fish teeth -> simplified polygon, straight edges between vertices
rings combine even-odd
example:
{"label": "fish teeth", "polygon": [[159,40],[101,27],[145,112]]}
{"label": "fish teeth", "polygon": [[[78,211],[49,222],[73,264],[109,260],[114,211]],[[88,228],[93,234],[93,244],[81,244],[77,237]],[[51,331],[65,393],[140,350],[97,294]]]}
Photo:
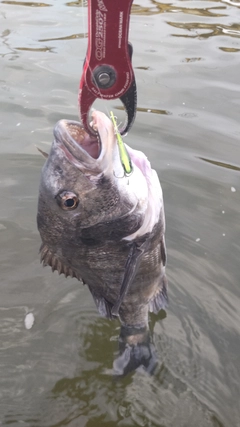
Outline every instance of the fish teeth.
{"label": "fish teeth", "polygon": [[96,123],[92,120],[90,123],[90,125],[93,129],[93,130],[97,132],[97,127]]}

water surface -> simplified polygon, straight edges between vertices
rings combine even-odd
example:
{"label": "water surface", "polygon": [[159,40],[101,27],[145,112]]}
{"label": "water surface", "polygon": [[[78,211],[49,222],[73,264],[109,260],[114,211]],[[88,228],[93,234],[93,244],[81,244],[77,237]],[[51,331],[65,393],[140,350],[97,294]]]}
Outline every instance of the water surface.
{"label": "water surface", "polygon": [[[240,1],[177,1],[161,3],[153,0],[135,1],[132,9],[130,38],[134,48],[133,62],[138,88],[138,112],[134,126],[126,139],[128,144],[145,152],[160,177],[164,193],[167,223],[168,270],[170,303],[166,316],[151,316],[151,326],[159,361],[158,368],[152,377],[140,370],[119,381],[114,381],[111,374],[113,360],[118,348],[119,323],[100,319],[88,290],[72,279],[65,279],[40,266],[38,253],[40,242],[35,222],[40,171],[44,161],[35,146],[47,151],[51,144],[53,127],[60,118],[77,119],[77,91],[87,44],[87,8],[79,1],[50,0],[46,2],[0,1],[0,97],[0,192],[1,196],[0,211],[0,425],[39,427],[67,426],[90,427],[104,426],[192,427],[240,427],[239,397],[240,393],[240,275],[239,271],[240,227],[239,217],[240,201],[240,128],[239,124],[240,104]],[[33,313],[36,322],[30,330],[25,329],[24,320],[27,313]],[[117,101],[103,106],[106,111],[112,108],[121,117],[122,112]]]}

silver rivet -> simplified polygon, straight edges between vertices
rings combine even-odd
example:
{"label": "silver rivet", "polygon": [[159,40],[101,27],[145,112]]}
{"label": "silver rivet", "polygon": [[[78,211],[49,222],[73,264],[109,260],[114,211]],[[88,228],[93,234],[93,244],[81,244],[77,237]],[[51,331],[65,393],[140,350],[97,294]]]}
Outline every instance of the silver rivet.
{"label": "silver rivet", "polygon": [[104,86],[108,85],[110,81],[110,77],[108,73],[104,72],[100,74],[99,73],[98,79],[100,84]]}

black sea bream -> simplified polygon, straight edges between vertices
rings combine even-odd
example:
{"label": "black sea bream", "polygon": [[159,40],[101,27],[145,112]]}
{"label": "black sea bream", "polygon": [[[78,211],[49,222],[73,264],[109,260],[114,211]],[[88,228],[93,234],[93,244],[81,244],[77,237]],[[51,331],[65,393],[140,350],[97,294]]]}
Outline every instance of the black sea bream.
{"label": "black sea bream", "polygon": [[49,265],[60,273],[76,278],[88,286],[100,314],[108,318],[119,316],[121,324],[125,327],[143,328],[148,326],[148,311],[156,313],[167,304],[167,283],[165,274],[166,252],[164,235],[165,231],[165,223],[162,190],[156,172],[152,169],[148,160],[142,152],[134,150],[125,144],[133,167],[132,173],[128,176],[124,173],[113,125],[109,118],[101,112],[94,111],[92,115],[93,127],[97,131],[96,138],[89,136],[79,122],[63,120],[59,121],[54,130],[54,140],[48,157],[42,171],[40,187],[37,222],[42,241],[41,252],[41,259],[44,265]]}

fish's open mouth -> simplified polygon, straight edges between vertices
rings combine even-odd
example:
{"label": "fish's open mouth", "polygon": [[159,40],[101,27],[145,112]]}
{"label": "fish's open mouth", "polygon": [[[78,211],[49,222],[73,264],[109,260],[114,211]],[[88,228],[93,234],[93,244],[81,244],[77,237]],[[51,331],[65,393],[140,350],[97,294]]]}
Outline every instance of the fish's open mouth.
{"label": "fish's open mouth", "polygon": [[89,135],[82,127],[79,122],[74,122],[68,121],[70,122],[65,122],[65,130],[66,130],[68,134],[70,139],[84,150],[94,159],[98,159],[100,155],[101,151],[101,140],[99,135],[97,131],[96,132],[96,137]]}
{"label": "fish's open mouth", "polygon": [[116,140],[113,126],[109,118],[104,113],[97,111],[93,111],[92,116],[92,124],[93,128],[96,132],[96,136],[92,136],[87,133],[78,121],[60,120],[56,125],[54,131],[55,142],[57,143],[70,162],[74,164],[81,169],[87,169],[92,171],[96,174],[100,173],[111,165],[113,151],[116,146]]}

